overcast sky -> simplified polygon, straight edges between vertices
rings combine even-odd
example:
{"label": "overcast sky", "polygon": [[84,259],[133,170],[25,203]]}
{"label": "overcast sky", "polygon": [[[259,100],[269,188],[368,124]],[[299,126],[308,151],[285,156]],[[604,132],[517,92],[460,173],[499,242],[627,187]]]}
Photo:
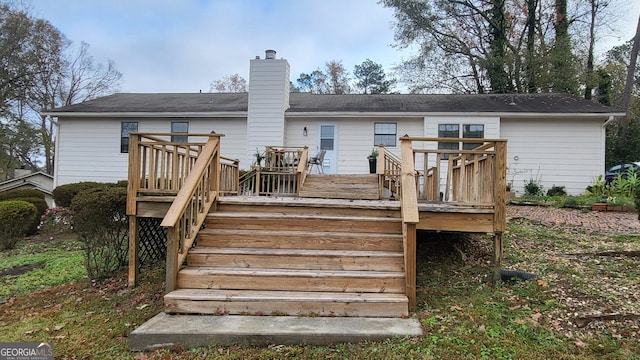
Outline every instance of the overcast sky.
{"label": "overcast sky", "polygon": [[[369,58],[381,64],[388,70],[408,56],[408,51],[401,52],[393,47],[393,12],[372,0],[27,0],[34,16],[47,19],[71,40],[77,43],[83,41],[90,44],[90,52],[97,62],[115,61],[117,69],[123,74],[121,92],[189,92],[208,91],[212,81],[237,73],[248,80],[249,59],[264,55],[264,49],[277,50],[277,58],[286,58],[291,65],[291,78],[294,83],[301,72],[309,73],[329,60],[342,60],[347,70],[352,73],[354,66]],[[633,37],[640,12],[640,0],[619,0],[627,3],[625,14],[618,22],[619,33],[606,36],[607,44],[613,46]]]}

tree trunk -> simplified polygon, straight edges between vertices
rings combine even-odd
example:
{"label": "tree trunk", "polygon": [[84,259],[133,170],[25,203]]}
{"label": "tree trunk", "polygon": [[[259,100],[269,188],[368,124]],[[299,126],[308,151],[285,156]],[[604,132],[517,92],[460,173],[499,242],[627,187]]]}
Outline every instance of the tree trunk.
{"label": "tree trunk", "polygon": [[590,0],[590,13],[589,36],[589,46],[587,58],[585,82],[585,88],[584,97],[589,100],[592,99],[593,86],[594,80],[594,58],[595,36],[595,25],[598,4],[597,3],[598,0]]}
{"label": "tree trunk", "polygon": [[505,17],[505,0],[492,0],[490,27],[491,25],[490,54],[488,58],[487,71],[493,93],[507,93],[512,91],[512,87],[507,73],[504,68],[505,64],[507,37],[507,23]]}
{"label": "tree trunk", "polygon": [[530,93],[536,93],[538,88],[537,81],[537,71],[535,49],[536,11],[538,3],[538,0],[527,0],[527,54],[526,52],[527,60],[527,91]]}
{"label": "tree trunk", "polygon": [[629,108],[631,93],[634,83],[634,77],[636,66],[637,59],[640,46],[640,16],[638,22],[636,33],[633,40],[633,44],[625,86],[622,100],[622,104],[623,108],[626,112],[627,121],[630,120]]}

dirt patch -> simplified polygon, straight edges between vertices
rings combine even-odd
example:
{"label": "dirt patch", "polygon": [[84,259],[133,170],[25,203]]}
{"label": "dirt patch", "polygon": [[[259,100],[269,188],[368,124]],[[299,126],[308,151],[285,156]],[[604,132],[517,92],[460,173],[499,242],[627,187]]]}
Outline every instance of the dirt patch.
{"label": "dirt patch", "polygon": [[16,266],[6,269],[0,270],[0,277],[9,276],[15,276],[24,274],[34,270],[37,269],[44,267],[44,265],[42,264],[27,264],[25,265]]}

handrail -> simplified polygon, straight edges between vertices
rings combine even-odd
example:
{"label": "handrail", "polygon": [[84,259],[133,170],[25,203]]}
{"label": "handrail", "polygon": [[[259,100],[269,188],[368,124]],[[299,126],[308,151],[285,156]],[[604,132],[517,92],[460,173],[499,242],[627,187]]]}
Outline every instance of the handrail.
{"label": "handrail", "polygon": [[220,160],[219,137],[211,137],[202,149],[194,165],[164,218],[161,224],[167,231],[166,292],[172,291],[177,288],[177,274],[187,255],[188,250],[192,245],[212,205],[216,200],[219,194],[220,178]]}

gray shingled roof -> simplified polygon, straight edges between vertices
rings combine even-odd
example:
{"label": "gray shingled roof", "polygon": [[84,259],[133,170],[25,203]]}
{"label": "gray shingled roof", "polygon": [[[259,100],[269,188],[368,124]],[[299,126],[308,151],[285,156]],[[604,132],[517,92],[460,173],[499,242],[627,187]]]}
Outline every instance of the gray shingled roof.
{"label": "gray shingled roof", "polygon": [[126,113],[145,112],[160,113],[173,112],[232,112],[247,111],[248,93],[122,93],[118,93],[81,103],[45,111],[50,114],[71,112],[84,113]]}
{"label": "gray shingled roof", "polygon": [[[305,113],[330,112],[350,113],[369,112],[398,113],[478,113],[594,113],[599,114],[622,113],[622,111],[574,96],[563,94],[454,94],[439,95],[419,94],[361,95],[319,95],[304,93],[292,93],[290,97],[290,106],[287,113]],[[45,111],[50,114],[63,113],[171,113],[246,112],[248,101],[247,93],[145,94],[126,93],[119,93],[78,104]]]}
{"label": "gray shingled roof", "polygon": [[512,95],[502,94],[411,94],[371,95],[323,95],[297,94],[291,94],[289,112],[397,112],[437,113],[444,112],[470,112],[555,113],[606,113],[619,112],[618,110],[579,97],[563,94],[516,94]]}

